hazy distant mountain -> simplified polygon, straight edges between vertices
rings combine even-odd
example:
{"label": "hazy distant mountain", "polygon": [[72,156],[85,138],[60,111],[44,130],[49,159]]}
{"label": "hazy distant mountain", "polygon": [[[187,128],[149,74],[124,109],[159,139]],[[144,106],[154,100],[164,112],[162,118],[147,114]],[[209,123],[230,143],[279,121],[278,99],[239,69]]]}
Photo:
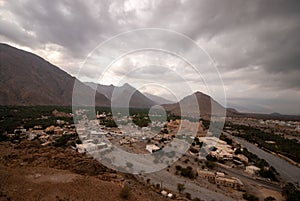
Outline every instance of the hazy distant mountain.
{"label": "hazy distant mountain", "polygon": [[144,95],[153,101],[160,105],[164,104],[168,104],[175,103],[162,97],[158,96],[145,92],[144,94],[143,92]]}
{"label": "hazy distant mountain", "polygon": [[[221,105],[209,96],[205,94],[200,92],[197,92],[184,98],[178,103],[168,104],[163,105],[166,109],[166,110],[171,112],[177,115],[188,116],[197,116],[199,109],[201,117],[210,117],[212,113],[212,104],[216,115],[224,114],[231,115],[237,111],[231,110],[227,110]],[[181,112],[182,110],[184,113],[183,115]]]}
{"label": "hazy distant mountain", "polygon": [[109,99],[111,99],[113,90],[114,90],[115,86],[113,85],[103,85],[92,82],[84,82],[84,84],[88,85],[90,87],[95,90],[96,88],[98,92],[104,95]]}
{"label": "hazy distant mountain", "polygon": [[[6,44],[0,44],[0,105],[72,105],[72,97],[74,82],[76,82],[80,92],[78,98],[75,100],[78,105],[84,105],[95,97],[92,89],[85,85],[75,78],[38,56],[33,54],[10,46]],[[96,105],[102,106],[106,106],[110,105],[110,101],[104,95],[97,93],[96,96]]]}
{"label": "hazy distant mountain", "polygon": [[[143,94],[139,91],[127,83],[120,87],[112,85],[104,85],[98,84],[91,82],[84,83],[94,89],[97,89],[98,92],[105,95],[106,97],[110,99],[114,106],[119,107],[129,107],[127,106],[134,108],[149,108],[157,104],[156,102],[148,98]],[[129,104],[125,101],[128,100]]]}

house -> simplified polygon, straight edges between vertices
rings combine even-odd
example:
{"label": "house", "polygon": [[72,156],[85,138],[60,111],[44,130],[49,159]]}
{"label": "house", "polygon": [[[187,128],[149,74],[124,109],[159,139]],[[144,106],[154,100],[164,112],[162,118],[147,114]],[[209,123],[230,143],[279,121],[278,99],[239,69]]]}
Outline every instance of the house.
{"label": "house", "polygon": [[53,132],[55,133],[53,134],[59,136],[64,134],[64,130],[63,129],[59,127],[55,127]]}
{"label": "house", "polygon": [[173,198],[173,194],[172,193],[168,193],[167,197],[169,198]]}
{"label": "house", "polygon": [[198,176],[209,181],[209,182],[214,183],[218,185],[221,185],[226,187],[230,187],[236,189],[240,189],[243,187],[243,183],[238,179],[234,177],[226,177],[224,173],[220,172],[216,172],[216,173],[208,171],[209,170],[203,170],[197,169]]}
{"label": "house", "polygon": [[216,174],[216,177],[225,177],[225,174],[222,172],[216,172],[215,176]]}
{"label": "house", "polygon": [[150,131],[152,129],[149,127],[142,127],[142,129],[141,127],[142,131]]}
{"label": "house", "polygon": [[98,110],[96,116],[97,119],[105,119],[106,117],[106,115],[104,111],[102,114],[101,113],[100,115]]}
{"label": "house", "polygon": [[161,193],[162,195],[169,198],[173,198],[173,194],[171,193],[166,192],[168,191],[162,190]]}
{"label": "house", "polygon": [[33,140],[38,136],[34,133],[30,132],[29,131],[27,140]]}
{"label": "house", "polygon": [[218,159],[228,160],[232,160],[233,158],[233,154],[224,150],[220,149],[215,150],[217,151],[212,151],[211,150],[210,155],[217,158]]}
{"label": "house", "polygon": [[47,142],[49,140],[50,136],[51,135],[43,135],[39,137],[39,140],[44,143],[45,142]]}
{"label": "house", "polygon": [[108,148],[108,145],[107,144],[103,142],[101,143],[95,144],[91,142],[87,142],[86,144],[86,142],[82,144],[76,144],[76,147],[79,153],[91,152],[95,151],[106,150],[104,149]]}
{"label": "house", "polygon": [[210,154],[212,156],[218,158],[216,159],[231,160],[233,159],[233,153],[232,146],[228,145],[227,142],[226,142],[215,137],[198,137],[199,141],[205,143],[208,147],[212,147],[212,146],[216,148],[218,150],[214,151],[211,151]]}
{"label": "house", "polygon": [[138,140],[133,139],[135,138],[128,137],[126,137],[122,139],[118,142],[122,145],[125,144],[129,144],[134,143]]}
{"label": "house", "polygon": [[84,127],[77,127],[76,130],[78,134],[79,135],[84,134],[86,132],[86,128]]}
{"label": "house", "polygon": [[55,127],[56,126],[52,125],[48,127],[45,129],[46,134],[47,133],[54,133]]}
{"label": "house", "polygon": [[198,176],[209,181],[210,182],[214,183],[215,179],[215,175],[214,173],[207,170],[203,170],[197,169]]}
{"label": "house", "polygon": [[163,196],[167,196],[168,194],[168,192],[164,190],[162,190],[161,193]]}
{"label": "house", "polygon": [[18,129],[14,129],[14,134],[22,134],[26,132],[26,129],[22,128],[16,128]]}
{"label": "house", "polygon": [[152,153],[159,150],[161,148],[153,144],[150,145],[146,145],[146,150],[147,150],[151,153]]}
{"label": "house", "polygon": [[260,170],[260,168],[252,165],[250,166],[246,166],[245,172],[249,174],[254,175]]}
{"label": "house", "polygon": [[236,155],[236,156],[240,161],[248,163],[248,159],[245,155],[241,154],[240,154]]}
{"label": "house", "polygon": [[240,189],[243,185],[243,184],[239,179],[232,177],[233,178],[220,177],[216,177],[215,179],[215,183],[218,185],[220,185],[233,188],[236,189]]}
{"label": "house", "polygon": [[40,125],[36,125],[32,128],[35,130],[42,130],[42,126]]}
{"label": "house", "polygon": [[56,124],[61,125],[67,123],[63,120],[58,120],[60,119],[56,120]]}
{"label": "house", "polygon": [[91,136],[94,137],[98,137],[102,135],[105,135],[107,133],[101,130],[99,131],[95,130],[91,130],[90,133]]}

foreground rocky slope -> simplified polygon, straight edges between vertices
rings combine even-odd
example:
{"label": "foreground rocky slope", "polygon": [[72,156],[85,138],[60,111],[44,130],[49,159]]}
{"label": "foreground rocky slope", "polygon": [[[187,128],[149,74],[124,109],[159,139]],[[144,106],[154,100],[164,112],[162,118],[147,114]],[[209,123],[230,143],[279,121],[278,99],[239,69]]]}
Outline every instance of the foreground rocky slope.
{"label": "foreground rocky slope", "polygon": [[114,172],[102,166],[96,161],[86,155],[80,154],[73,150],[68,148],[66,149],[49,146],[43,147],[36,142],[25,141],[19,144],[13,144],[9,142],[0,142],[0,158],[2,159],[0,163],[0,200],[94,200],[112,201],[125,200],[139,200],[143,201],[154,200],[162,201],[167,199],[158,194],[153,187],[139,183],[133,176]]}

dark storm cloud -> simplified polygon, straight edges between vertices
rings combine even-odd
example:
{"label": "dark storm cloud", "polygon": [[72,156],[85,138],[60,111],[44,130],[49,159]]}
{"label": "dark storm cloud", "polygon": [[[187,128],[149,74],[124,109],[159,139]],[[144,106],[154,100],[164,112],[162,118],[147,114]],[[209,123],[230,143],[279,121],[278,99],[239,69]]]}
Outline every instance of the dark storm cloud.
{"label": "dark storm cloud", "polygon": [[[8,8],[17,20],[19,26],[26,30],[34,32],[36,34],[36,38],[32,38],[32,40],[37,40],[41,43],[54,43],[68,48],[69,51],[75,56],[82,56],[91,49],[84,49],[98,45],[93,43],[94,38],[99,40],[106,37],[105,35],[109,32],[114,32],[114,27],[112,26],[112,22],[108,13],[108,4],[104,1],[100,4],[94,4],[93,2],[89,5],[81,1],[61,1],[55,0],[53,1],[14,1],[6,2]],[[32,43],[28,39],[27,44],[30,47]]]}
{"label": "dark storm cloud", "polygon": [[[0,27],[2,27],[1,32],[0,30],[1,35],[6,36],[4,37],[10,38],[17,43],[24,45],[26,45],[28,41],[32,41],[33,36],[31,35],[20,27],[15,24],[12,24],[2,19],[1,19],[0,23]],[[34,45],[34,42],[33,43]]]}
{"label": "dark storm cloud", "polygon": [[[278,75],[279,78],[274,83],[278,88],[290,87],[299,89],[300,78],[295,78],[294,74],[300,74],[300,34],[300,14],[299,10],[300,6],[300,1],[289,1],[275,0],[256,1],[226,0],[224,1],[213,0],[209,1],[185,1],[181,3],[177,1],[161,1],[159,5],[154,8],[150,18],[144,23],[149,26],[165,28],[170,28],[185,34],[195,40],[205,40],[208,45],[207,49],[211,56],[216,60],[221,71],[225,71],[243,68],[247,68],[251,66],[259,66],[264,70],[265,75],[272,74]],[[261,85],[265,85],[264,80],[257,80]],[[222,47],[214,49],[216,44]]]}

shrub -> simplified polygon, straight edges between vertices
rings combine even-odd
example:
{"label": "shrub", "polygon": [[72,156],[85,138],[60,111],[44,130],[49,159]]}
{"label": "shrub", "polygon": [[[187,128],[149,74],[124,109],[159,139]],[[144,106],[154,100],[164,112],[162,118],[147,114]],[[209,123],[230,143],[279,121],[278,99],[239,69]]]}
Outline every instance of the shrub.
{"label": "shrub", "polygon": [[282,194],[286,199],[288,201],[300,201],[300,191],[293,185],[295,184],[289,183],[285,185],[283,189]]}
{"label": "shrub", "polygon": [[215,167],[215,163],[211,161],[205,161],[205,166],[206,164],[207,168],[213,169]]}
{"label": "shrub", "polygon": [[120,193],[120,197],[123,199],[128,199],[130,196],[130,189],[126,184],[122,189]]}
{"label": "shrub", "polygon": [[185,193],[185,195],[187,199],[191,199],[191,194],[189,193]]}
{"label": "shrub", "polygon": [[201,199],[199,198],[196,198],[192,199],[192,201],[201,201]]}
{"label": "shrub", "polygon": [[243,194],[243,199],[250,201],[259,201],[259,198],[254,195],[246,193]]}
{"label": "shrub", "polygon": [[196,149],[192,147],[191,146],[190,151],[195,154],[200,152]]}
{"label": "shrub", "polygon": [[277,179],[275,174],[271,169],[265,170],[267,169],[262,169],[258,172],[259,174],[259,175],[263,177],[268,178],[274,181],[278,181],[278,179]]}
{"label": "shrub", "polygon": [[185,177],[187,177],[191,179],[195,178],[195,175],[193,171],[192,167],[188,166],[187,168],[182,168],[181,171],[181,175]]}
{"label": "shrub", "polygon": [[264,201],[275,201],[277,199],[273,198],[275,197],[269,196],[265,198]]}
{"label": "shrub", "polygon": [[184,184],[178,183],[177,185],[177,189],[179,193],[180,193],[185,190],[185,188]]}

